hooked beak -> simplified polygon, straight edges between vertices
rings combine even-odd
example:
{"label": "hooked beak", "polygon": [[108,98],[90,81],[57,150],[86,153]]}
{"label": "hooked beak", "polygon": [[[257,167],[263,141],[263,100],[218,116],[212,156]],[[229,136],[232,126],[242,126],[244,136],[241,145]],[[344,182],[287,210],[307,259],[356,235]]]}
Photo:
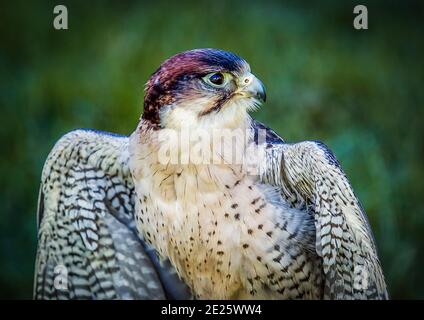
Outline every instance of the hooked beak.
{"label": "hooked beak", "polygon": [[239,86],[238,93],[243,96],[247,98],[253,97],[262,102],[266,102],[266,93],[265,88],[261,81],[255,76],[253,74],[249,74],[249,75],[242,77],[241,82],[240,80]]}

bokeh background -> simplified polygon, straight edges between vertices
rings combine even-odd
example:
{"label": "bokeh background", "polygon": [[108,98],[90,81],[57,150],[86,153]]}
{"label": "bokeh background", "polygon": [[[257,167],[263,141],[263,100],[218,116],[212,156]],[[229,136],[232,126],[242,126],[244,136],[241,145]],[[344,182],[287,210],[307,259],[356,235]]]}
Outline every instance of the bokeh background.
{"label": "bokeh background", "polygon": [[[1,0],[0,5],[0,242],[0,298],[31,298],[34,259],[36,246],[36,206],[39,182],[43,163],[55,141],[68,131],[82,126],[125,134],[132,132],[142,111],[143,84],[164,59],[180,51],[200,47],[214,47],[234,51],[249,61],[253,70],[267,87],[268,101],[254,116],[275,129],[281,136],[290,141],[310,139],[322,140],[333,149],[351,181],[368,214],[377,242],[390,293],[392,298],[424,298],[424,168],[423,164],[424,150],[423,134],[424,96],[423,52],[424,48],[424,7],[422,2],[406,1],[287,1],[283,2],[213,1],[138,2],[134,1],[21,1]],[[353,7],[358,3],[367,5],[369,13],[369,29],[361,32],[353,28]],[[69,15],[69,31],[53,30],[53,7],[58,4],[66,4]]]}

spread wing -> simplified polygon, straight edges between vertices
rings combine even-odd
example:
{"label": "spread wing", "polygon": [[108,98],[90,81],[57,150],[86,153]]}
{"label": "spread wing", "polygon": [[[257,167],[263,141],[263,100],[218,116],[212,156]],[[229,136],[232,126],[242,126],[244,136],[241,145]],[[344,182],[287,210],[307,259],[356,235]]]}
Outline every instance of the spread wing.
{"label": "spread wing", "polygon": [[179,280],[170,263],[160,263],[154,251],[146,245],[137,235],[133,219],[135,199],[132,180],[128,167],[128,137],[121,136],[87,130],[77,130],[69,133],[60,139],[51,152],[44,166],[40,190],[38,214],[38,244],[36,260],[34,286],[34,298],[39,299],[142,299],[189,298],[187,287]]}
{"label": "spread wing", "polygon": [[[253,122],[256,142],[261,144],[265,149],[263,153],[265,157],[261,162],[261,178],[264,182],[279,186],[284,197],[292,206],[306,210],[314,217],[316,232],[316,252],[322,259],[324,279],[324,298],[331,299],[388,299],[386,286],[372,233],[366,215],[347,178],[332,152],[321,142],[308,141],[292,144],[285,143],[276,133],[257,122]],[[267,140],[262,144],[258,138],[262,136]]]}

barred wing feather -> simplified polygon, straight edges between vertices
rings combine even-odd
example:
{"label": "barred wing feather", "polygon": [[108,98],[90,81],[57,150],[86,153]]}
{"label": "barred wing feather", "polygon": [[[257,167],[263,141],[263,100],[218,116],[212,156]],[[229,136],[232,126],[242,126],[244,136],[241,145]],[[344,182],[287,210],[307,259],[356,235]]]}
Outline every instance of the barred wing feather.
{"label": "barred wing feather", "polygon": [[67,134],[58,141],[48,157],[43,169],[39,200],[38,221],[38,241],[34,285],[34,298],[39,299],[146,299],[187,298],[189,295],[186,287],[178,278],[169,263],[161,263],[152,249],[146,246],[137,234],[133,217],[135,200],[132,180],[128,167],[128,137],[88,130],[77,130]]}
{"label": "barred wing feather", "polygon": [[292,206],[305,210],[314,217],[316,232],[316,252],[322,260],[322,271],[324,275],[324,299],[387,299],[388,295],[385,282],[372,233],[366,215],[349,182],[334,155],[323,143],[315,141],[308,141],[292,144],[285,143],[276,133],[257,122],[254,122],[255,133],[260,129],[266,130],[266,138],[264,155],[266,159],[260,162],[262,166],[261,177],[263,181],[279,187],[286,201]]}

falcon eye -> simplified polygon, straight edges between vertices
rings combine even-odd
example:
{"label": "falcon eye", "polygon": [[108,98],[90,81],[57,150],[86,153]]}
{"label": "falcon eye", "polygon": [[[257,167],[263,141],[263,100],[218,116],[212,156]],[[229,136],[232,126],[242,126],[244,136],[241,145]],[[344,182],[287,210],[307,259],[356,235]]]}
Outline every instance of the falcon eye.
{"label": "falcon eye", "polygon": [[210,82],[211,82],[216,85],[222,85],[224,82],[224,77],[222,73],[214,73],[216,74],[212,74],[209,78]]}
{"label": "falcon eye", "polygon": [[228,75],[224,73],[218,72],[214,72],[216,73],[211,73],[202,78],[208,84],[216,88],[220,88],[225,86],[228,82]]}

